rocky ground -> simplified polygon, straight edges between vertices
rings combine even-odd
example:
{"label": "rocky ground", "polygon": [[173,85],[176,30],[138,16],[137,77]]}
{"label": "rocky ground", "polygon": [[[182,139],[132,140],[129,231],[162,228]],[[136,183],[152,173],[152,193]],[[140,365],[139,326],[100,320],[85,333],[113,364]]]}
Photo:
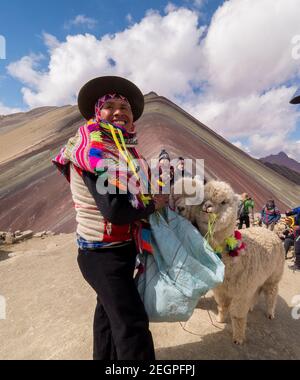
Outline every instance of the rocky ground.
{"label": "rocky ground", "polygon": [[[6,300],[6,319],[0,320],[0,359],[91,359],[92,337],[92,321],[95,303],[95,295],[83,279],[77,266],[75,238],[71,235],[46,236],[42,238],[35,238],[13,245],[0,246],[0,303]],[[243,346],[235,346],[231,340],[231,329],[230,324],[223,325],[216,322],[216,305],[210,292],[200,300],[198,307],[190,320],[186,323],[151,324],[158,359],[300,359],[300,301],[298,300],[298,319],[292,318],[292,298],[300,294],[300,272],[293,273],[286,268],[280,287],[276,320],[270,321],[265,317],[263,297],[248,318],[247,341]],[[294,312],[297,318],[297,308]],[[286,266],[292,261],[288,260]]]}

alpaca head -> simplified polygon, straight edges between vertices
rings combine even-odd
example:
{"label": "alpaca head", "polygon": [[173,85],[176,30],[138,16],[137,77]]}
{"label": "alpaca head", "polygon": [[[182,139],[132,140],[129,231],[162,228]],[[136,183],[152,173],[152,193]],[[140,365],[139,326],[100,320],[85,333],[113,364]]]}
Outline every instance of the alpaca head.
{"label": "alpaca head", "polygon": [[204,200],[199,209],[196,218],[196,222],[200,231],[205,234],[208,229],[208,223],[212,214],[216,214],[216,220],[214,229],[215,233],[220,233],[234,230],[237,218],[238,200],[238,196],[234,192],[230,185],[225,182],[213,180],[207,183],[204,188]]}
{"label": "alpaca head", "polygon": [[175,198],[174,206],[179,213],[195,224],[204,236],[208,230],[208,223],[213,214],[217,215],[214,229],[215,233],[220,235],[225,234],[224,239],[225,238],[232,233],[235,227],[237,217],[238,201],[239,201],[238,197],[234,192],[230,185],[224,182],[212,180],[208,182],[204,187],[204,196],[202,202],[197,205],[190,205],[186,204],[186,198],[184,194]]}

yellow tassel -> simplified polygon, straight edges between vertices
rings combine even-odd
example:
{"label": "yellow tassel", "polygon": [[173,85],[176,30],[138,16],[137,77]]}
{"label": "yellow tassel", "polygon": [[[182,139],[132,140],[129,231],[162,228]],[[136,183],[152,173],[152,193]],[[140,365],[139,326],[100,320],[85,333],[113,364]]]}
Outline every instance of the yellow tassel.
{"label": "yellow tassel", "polygon": [[147,195],[141,194],[141,199],[143,203],[147,206],[152,198],[151,196]]}
{"label": "yellow tassel", "polygon": [[217,219],[217,214],[213,213],[211,215],[210,213],[208,224],[208,229],[207,233],[204,238],[211,244],[213,237],[214,233],[215,223]]}
{"label": "yellow tassel", "polygon": [[220,245],[216,247],[215,252],[219,254],[222,254],[223,252],[223,247]]}
{"label": "yellow tassel", "polygon": [[226,237],[225,242],[226,244],[230,250],[234,250],[236,247],[238,243],[237,239],[235,237],[231,236],[227,238]]}
{"label": "yellow tassel", "polygon": [[157,180],[158,185],[163,187],[164,185],[165,187],[165,183],[159,180]]}

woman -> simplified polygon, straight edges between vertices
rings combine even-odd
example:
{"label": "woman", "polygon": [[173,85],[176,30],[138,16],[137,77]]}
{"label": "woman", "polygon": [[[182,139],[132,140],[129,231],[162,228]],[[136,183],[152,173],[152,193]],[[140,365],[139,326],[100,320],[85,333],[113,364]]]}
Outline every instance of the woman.
{"label": "woman", "polygon": [[274,200],[270,199],[263,208],[261,212],[261,223],[263,223],[266,227],[268,229],[270,228],[271,231],[273,231],[276,223],[280,220],[281,216],[279,209],[276,207],[275,202]]}
{"label": "woman", "polygon": [[[88,121],[67,144],[53,161],[69,180],[76,211],[78,252],[78,263],[83,276],[97,294],[97,302],[94,320],[94,343],[93,358],[100,360],[155,360],[154,347],[147,315],[133,279],[139,236],[140,221],[167,204],[168,197],[161,195],[149,196],[146,191],[149,184],[141,179],[147,178],[147,166],[139,162],[139,166],[135,164],[135,159],[141,159],[135,147],[137,143],[134,123],[142,114],[144,106],[144,97],[140,90],[131,82],[123,78],[110,76],[96,78],[83,85],[78,97],[78,106],[81,113]],[[133,178],[138,183],[140,192],[126,192],[128,183]]]}

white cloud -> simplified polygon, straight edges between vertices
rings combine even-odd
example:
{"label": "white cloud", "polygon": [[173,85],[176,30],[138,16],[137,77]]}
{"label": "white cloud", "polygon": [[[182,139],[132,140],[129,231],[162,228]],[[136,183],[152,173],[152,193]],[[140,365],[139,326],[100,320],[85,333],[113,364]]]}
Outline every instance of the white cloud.
{"label": "white cloud", "polygon": [[81,26],[85,26],[89,29],[94,29],[98,22],[95,19],[88,17],[84,15],[77,15],[75,18],[65,23],[64,27],[66,28],[64,29],[69,29],[74,26],[76,27]]}
{"label": "white cloud", "polygon": [[184,4],[189,7],[196,10],[201,10],[208,1],[209,0],[184,0]]}
{"label": "white cloud", "polygon": [[126,16],[126,20],[129,21],[127,22],[131,24],[133,22],[133,18],[131,14],[129,12]]}
{"label": "white cloud", "polygon": [[299,145],[289,138],[290,133],[294,131],[300,119],[299,108],[289,105],[289,101],[297,87],[289,87],[300,75],[300,63],[292,57],[293,50],[292,37],[300,33],[298,18],[300,11],[300,2],[295,0],[231,0],[226,2],[216,11],[203,44],[203,56],[207,81],[204,93],[188,100],[185,106],[189,112],[225,137],[234,140],[248,137],[247,149],[255,156],[261,156],[264,152],[271,153],[278,153],[281,149],[291,153],[300,161],[300,154]]}
{"label": "white cloud", "polygon": [[49,49],[51,51],[57,47],[59,47],[60,43],[56,37],[48,33],[44,32],[43,35],[44,42],[45,44]]}
{"label": "white cloud", "polygon": [[[300,160],[299,144],[289,138],[300,118],[298,108],[288,104],[296,86],[291,85],[300,77],[300,61],[292,58],[292,37],[300,34],[299,20],[300,0],[227,0],[215,13],[208,28],[199,25],[200,17],[198,11],[168,4],[163,15],[154,10],[149,10],[141,21],[114,35],[106,35],[99,39],[91,34],[69,36],[61,43],[52,35],[44,34],[45,43],[49,50],[49,63],[46,72],[39,69],[40,56],[27,56],[9,66],[9,73],[24,83],[23,94],[25,103],[31,107],[46,105],[60,105],[74,103],[79,89],[89,79],[96,76],[111,74],[124,76],[136,83],[144,93],[154,91],[173,100],[193,115],[226,138],[238,144],[241,140],[246,142],[242,146],[252,154],[261,156],[265,153],[275,153],[281,146]],[[204,2],[195,0],[193,4],[202,7]],[[130,22],[131,14],[126,18]],[[265,140],[270,142],[264,146]]]}
{"label": "white cloud", "polygon": [[265,156],[283,151],[290,157],[294,159],[299,161],[300,141],[287,141],[286,134],[282,133],[282,134],[278,133],[274,135],[259,135],[259,134],[251,136],[250,141],[250,147],[251,147],[250,151],[251,155],[257,158],[265,157]]}
{"label": "white cloud", "polygon": [[[24,57],[19,61],[9,65],[9,73],[29,86],[23,89],[24,101],[31,107],[46,105],[61,105],[75,102],[77,92],[85,81],[93,77],[112,73],[127,77],[135,82],[145,93],[153,90],[163,95],[174,99],[176,94],[182,94],[190,92],[201,65],[201,49],[199,41],[204,29],[197,27],[197,15],[192,11],[182,8],[162,16],[154,11],[149,12],[140,23],[114,35],[106,35],[99,39],[90,34],[70,36],[58,45],[55,39],[55,48],[51,51],[47,73],[38,72],[37,61],[31,57]],[[52,45],[53,38],[48,35],[47,40]],[[110,63],[114,61],[114,66]]]}
{"label": "white cloud", "polygon": [[9,74],[26,84],[32,87],[39,88],[40,84],[43,79],[44,75],[42,72],[38,71],[39,62],[45,58],[42,54],[37,55],[32,53],[30,56],[25,56],[20,60],[16,62],[9,64],[7,68]]}
{"label": "white cloud", "polygon": [[258,159],[278,152],[283,151],[290,157],[294,159],[299,161],[300,141],[291,141],[287,140],[287,136],[283,133],[283,134],[268,135],[264,135],[256,134],[250,137],[248,141],[243,143],[239,141],[233,141],[232,144],[236,146],[240,149],[254,157]]}
{"label": "white cloud", "polygon": [[203,7],[207,0],[194,0],[192,1],[194,6],[199,9],[201,9]]}
{"label": "white cloud", "polygon": [[296,160],[300,161],[299,159],[300,145],[300,140],[298,140],[294,142],[293,141],[289,142],[285,142],[284,145],[284,149],[280,149],[283,150],[288,154],[288,156]]}
{"label": "white cloud", "polygon": [[179,8],[176,5],[170,2],[166,5],[165,9],[165,13],[168,13],[176,11]]}
{"label": "white cloud", "polygon": [[295,130],[297,121],[300,115],[299,111],[288,102],[295,90],[295,87],[288,88],[284,86],[271,90],[263,94],[252,94],[242,97],[230,97],[221,99],[217,96],[204,94],[194,98],[193,101],[185,105],[185,108],[198,119],[210,126],[216,131],[227,138],[238,138],[250,136],[257,133],[264,135],[269,135],[274,133],[284,131],[285,135]]}
{"label": "white cloud", "polygon": [[14,108],[5,106],[1,101],[0,103],[0,115],[5,115],[21,112],[23,111],[19,108]]}
{"label": "white cloud", "polygon": [[204,45],[205,58],[209,83],[213,91],[220,96],[243,96],[253,92],[263,92],[288,80],[300,73],[299,63],[291,57],[293,46],[291,42],[292,37],[300,32],[299,22],[300,4],[299,0],[231,0],[224,3],[214,14]]}

